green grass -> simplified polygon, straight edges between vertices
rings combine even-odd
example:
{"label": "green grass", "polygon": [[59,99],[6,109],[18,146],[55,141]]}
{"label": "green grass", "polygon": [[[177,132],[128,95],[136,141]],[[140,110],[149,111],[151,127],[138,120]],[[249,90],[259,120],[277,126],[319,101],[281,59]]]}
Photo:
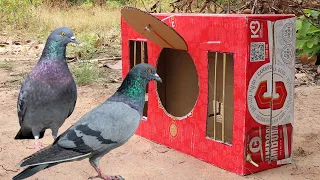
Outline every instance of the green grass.
{"label": "green grass", "polygon": [[102,54],[105,56],[120,56],[120,12],[119,10],[120,4],[115,2],[109,2],[104,8],[94,7],[90,4],[85,4],[78,6],[71,6],[67,8],[51,7],[43,3],[39,0],[33,5],[27,0],[16,1],[8,0],[0,0],[0,32],[3,32],[12,37],[17,37],[36,40],[41,43],[45,43],[47,37],[53,29],[63,26],[70,27],[73,31],[78,40],[82,43],[81,46],[72,46],[69,48],[71,53],[74,53],[79,59],[92,59]]}
{"label": "green grass", "polygon": [[77,63],[72,66],[70,66],[70,70],[72,73],[74,77],[77,84],[78,85],[82,86],[83,85],[89,85],[95,83],[101,82],[103,79],[102,73],[100,69],[98,67],[97,63],[84,62],[81,62]]}
{"label": "green grass", "polygon": [[11,71],[13,69],[13,65],[12,62],[8,61],[3,61],[1,62],[0,63],[0,69],[3,69]]}

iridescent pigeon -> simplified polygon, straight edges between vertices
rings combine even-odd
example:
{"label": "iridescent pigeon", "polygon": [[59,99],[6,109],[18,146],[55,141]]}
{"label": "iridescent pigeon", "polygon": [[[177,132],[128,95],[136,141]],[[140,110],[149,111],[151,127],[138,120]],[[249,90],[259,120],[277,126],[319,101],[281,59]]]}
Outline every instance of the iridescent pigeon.
{"label": "iridescent pigeon", "polygon": [[43,137],[46,129],[51,129],[53,138],[56,139],[60,127],[72,113],[76,104],[77,94],[77,88],[74,80],[66,62],[66,46],[71,42],[79,44],[73,34],[72,30],[66,27],[62,27],[56,29],[49,35],[40,59],[32,70],[25,78],[21,86],[21,89],[18,98],[17,107],[20,129],[14,139],[35,139],[35,144],[34,148],[38,149],[42,148],[38,141]]}
{"label": "iridescent pigeon", "polygon": [[19,167],[27,167],[12,179],[15,180],[26,178],[42,170],[56,165],[60,163],[68,162],[88,158],[90,163],[99,175],[91,178],[99,177],[105,180],[119,180],[124,179],[120,176],[105,176],[99,166],[99,161],[104,155],[128,141],[133,135],[137,129],[142,118],[143,109],[145,102],[145,95],[147,83],[153,80],[162,81],[153,66],[146,64],[138,64],[132,68],[117,91],[108,99],[103,103],[96,107],[86,114],[72,126],[58,137],[53,144],[43,149],[24,159],[19,163]]}

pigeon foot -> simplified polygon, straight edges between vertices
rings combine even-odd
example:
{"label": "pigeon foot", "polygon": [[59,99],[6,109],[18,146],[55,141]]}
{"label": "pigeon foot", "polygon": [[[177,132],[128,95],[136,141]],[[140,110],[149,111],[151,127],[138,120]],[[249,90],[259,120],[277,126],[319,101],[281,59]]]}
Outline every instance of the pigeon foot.
{"label": "pigeon foot", "polygon": [[98,175],[97,176],[94,176],[87,178],[91,180],[91,179],[100,178],[104,180],[126,180],[119,175],[115,176]]}
{"label": "pigeon foot", "polygon": [[100,178],[104,180],[126,180],[119,175],[115,176],[109,176],[105,175],[99,167],[95,167],[95,171],[96,170],[98,174],[99,175],[90,177],[87,179],[91,179]]}
{"label": "pigeon foot", "polygon": [[28,147],[26,148],[29,149],[34,149],[39,150],[43,148],[44,147],[40,144],[35,144],[34,146]]}

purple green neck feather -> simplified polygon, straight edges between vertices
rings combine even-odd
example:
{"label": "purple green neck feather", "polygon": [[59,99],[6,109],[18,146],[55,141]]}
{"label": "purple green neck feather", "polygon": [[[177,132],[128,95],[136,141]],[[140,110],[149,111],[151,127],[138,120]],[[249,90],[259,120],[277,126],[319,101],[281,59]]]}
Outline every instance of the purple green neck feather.
{"label": "purple green neck feather", "polygon": [[140,75],[135,75],[135,76],[129,73],[117,91],[113,96],[108,99],[110,101],[117,101],[122,102],[127,104],[138,111],[141,115],[142,113],[145,101],[146,84],[148,83],[148,82],[140,77]]}
{"label": "purple green neck feather", "polygon": [[50,60],[65,61],[66,53],[66,46],[60,44],[62,43],[58,41],[48,40],[47,41],[47,42],[41,56],[40,60]]}

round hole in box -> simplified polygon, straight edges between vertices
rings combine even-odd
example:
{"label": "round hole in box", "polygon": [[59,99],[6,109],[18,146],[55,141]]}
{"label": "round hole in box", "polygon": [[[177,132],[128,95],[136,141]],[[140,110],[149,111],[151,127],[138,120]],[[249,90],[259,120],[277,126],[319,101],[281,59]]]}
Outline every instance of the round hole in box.
{"label": "round hole in box", "polygon": [[168,48],[164,48],[161,52],[158,59],[157,64],[157,72],[164,82],[160,83],[157,83],[157,91],[158,97],[163,107],[167,114],[179,118],[183,118],[191,112],[194,107],[198,97],[199,91],[198,80],[198,76],[194,62],[192,58],[188,52],[183,50],[177,50]]}

